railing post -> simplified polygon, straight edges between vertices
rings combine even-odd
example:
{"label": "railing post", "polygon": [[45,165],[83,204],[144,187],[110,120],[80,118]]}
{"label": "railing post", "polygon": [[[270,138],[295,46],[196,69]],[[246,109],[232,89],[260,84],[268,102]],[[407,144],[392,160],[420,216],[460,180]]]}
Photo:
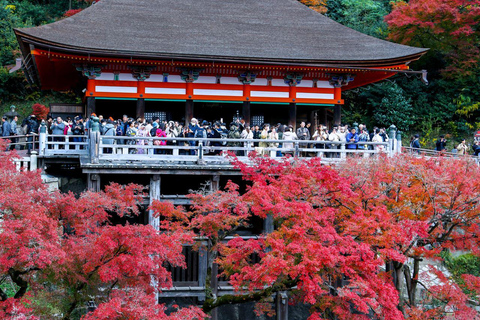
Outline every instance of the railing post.
{"label": "railing post", "polygon": [[389,136],[390,142],[389,140],[390,150],[389,155],[391,156],[396,152],[395,149],[395,140],[397,128],[396,127],[393,123],[389,128]]}
{"label": "railing post", "polygon": [[346,148],[345,143],[342,143],[340,147],[341,151],[340,156],[341,159],[346,159],[346,150],[345,152]]}
{"label": "railing post", "polygon": [[199,141],[198,152],[198,158],[200,161],[203,160],[203,142],[201,141]]}
{"label": "railing post", "polygon": [[100,139],[99,124],[99,118],[97,117],[91,117],[91,129],[89,132],[89,147],[90,157],[91,163],[99,163],[99,145]]}
{"label": "railing post", "polygon": [[402,151],[402,131],[398,130],[397,133],[396,137],[397,141],[396,149],[396,153],[401,153]]}
{"label": "railing post", "polygon": [[36,171],[37,169],[37,162],[38,160],[37,155],[38,155],[36,151],[32,151],[30,158],[30,166],[29,170],[32,171]]}
{"label": "railing post", "polygon": [[[45,155],[46,146],[47,138],[47,129],[46,124],[44,120],[43,119],[40,125],[39,142],[39,154],[41,155]],[[35,145],[35,136],[33,136],[33,148],[35,148],[34,143]]]}
{"label": "railing post", "polygon": [[299,145],[298,141],[295,141],[295,150],[294,155],[295,157],[299,157],[300,156]]}

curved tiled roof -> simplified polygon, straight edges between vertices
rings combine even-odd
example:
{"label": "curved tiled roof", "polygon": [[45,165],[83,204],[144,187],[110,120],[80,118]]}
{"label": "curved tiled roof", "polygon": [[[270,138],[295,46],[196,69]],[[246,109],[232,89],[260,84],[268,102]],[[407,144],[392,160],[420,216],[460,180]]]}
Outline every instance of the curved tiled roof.
{"label": "curved tiled roof", "polygon": [[279,63],[343,64],[353,66],[380,65],[390,65],[418,59],[426,50],[388,42],[361,33],[341,25],[301,4],[296,0],[101,0],[96,4],[73,16],[50,24],[31,28],[17,29],[16,33],[23,41],[68,52],[89,53],[100,55],[112,55],[120,57],[179,59],[198,59],[212,61],[237,61]]}

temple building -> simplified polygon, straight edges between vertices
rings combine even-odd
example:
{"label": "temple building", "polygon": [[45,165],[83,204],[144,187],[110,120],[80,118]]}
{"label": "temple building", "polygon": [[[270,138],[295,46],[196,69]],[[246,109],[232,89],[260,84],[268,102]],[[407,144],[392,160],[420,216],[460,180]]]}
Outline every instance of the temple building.
{"label": "temple building", "polygon": [[24,71],[29,82],[36,84],[44,90],[74,90],[84,92],[85,102],[84,112],[87,116],[93,112],[118,118],[125,114],[149,119],[154,116],[167,120],[183,120],[187,122],[193,117],[210,120],[222,118],[226,123],[239,114],[250,125],[280,122],[295,126],[300,120],[313,122],[315,115],[320,123],[341,123],[342,91],[380,81],[408,68],[410,62],[418,59],[426,50],[388,42],[362,34],[337,23],[294,0],[195,0],[135,0],[102,0],[74,16],[43,26],[15,30],[24,58]]}
{"label": "temple building", "polygon": [[[293,0],[102,0],[77,14],[48,25],[15,30],[23,56],[23,69],[28,81],[45,90],[74,91],[85,97],[82,111],[86,117],[94,113],[119,120],[124,113],[131,117],[189,122],[192,117],[228,123],[241,117],[250,125],[274,124],[279,123],[295,126],[302,121],[327,124],[341,123],[342,92],[380,81],[400,72],[407,72],[409,63],[420,58],[427,50],[397,44],[370,37],[341,25]],[[239,170],[235,169],[225,157],[214,154],[204,158],[201,143],[179,155],[188,145],[167,145],[171,153],[155,153],[154,148],[165,147],[146,143],[140,146],[124,144],[123,137],[102,136],[93,125],[88,137],[80,137],[76,143],[66,136],[64,146],[47,138],[46,128],[40,129],[38,163],[47,173],[69,181],[74,177],[79,188],[98,191],[111,181],[123,184],[132,182],[148,186],[149,197],[145,199],[142,215],[137,222],[159,226],[159,219],[146,209],[153,200],[171,201],[177,205],[191,205],[190,201],[185,195],[207,183],[212,191],[219,190],[230,180],[243,185]],[[190,304],[205,297],[207,257],[185,246],[187,269],[172,269],[173,290],[162,291],[162,298],[193,300],[175,304]],[[247,310],[225,305],[219,312],[219,319],[254,319],[252,309]],[[259,218],[250,229],[237,231],[242,236],[256,236],[273,230],[273,220]],[[277,310],[277,319],[288,319],[288,308],[292,308],[291,319],[305,319],[294,314],[295,309],[283,301]],[[210,286],[215,294],[233,293],[229,283],[221,279]],[[143,152],[131,153],[129,149],[140,148]],[[345,143],[338,151],[345,153]],[[300,151],[297,140],[296,155]]]}

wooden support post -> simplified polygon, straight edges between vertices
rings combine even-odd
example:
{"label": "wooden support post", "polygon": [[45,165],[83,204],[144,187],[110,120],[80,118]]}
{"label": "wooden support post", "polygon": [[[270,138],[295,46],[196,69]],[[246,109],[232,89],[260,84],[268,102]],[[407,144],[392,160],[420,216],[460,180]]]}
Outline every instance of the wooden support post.
{"label": "wooden support post", "polygon": [[[150,205],[152,204],[154,200],[160,200],[161,191],[160,187],[161,183],[161,179],[160,175],[156,174],[153,174],[150,180],[150,190],[149,194],[150,198]],[[158,217],[154,217],[154,213],[153,210],[149,210],[149,224],[153,226],[156,230],[159,230],[159,222],[160,222]]]}
{"label": "wooden support post", "polygon": [[193,100],[186,100],[185,109],[185,126],[189,126],[188,125],[193,117],[194,117],[194,104]]}
{"label": "wooden support post", "polygon": [[276,319],[279,320],[288,320],[288,292],[286,291],[281,291],[276,293]]}
{"label": "wooden support post", "polygon": [[37,170],[38,160],[38,153],[36,151],[32,151],[31,153],[30,160],[30,166],[29,170],[31,171],[35,171]]}
{"label": "wooden support post", "polygon": [[[154,174],[150,179],[149,202],[151,206],[154,200],[160,200],[161,190],[161,178],[159,174]],[[148,223],[153,226],[157,230],[159,230],[160,221],[160,217],[154,217],[154,211],[149,209],[148,216]],[[155,291],[156,302],[158,303],[159,297],[159,292]],[[152,277],[152,284],[155,288],[156,284],[156,280]]]}
{"label": "wooden support post", "polygon": [[337,104],[337,105],[334,106],[334,124],[336,125],[340,125],[341,123],[341,112],[342,106]]}
{"label": "wooden support post", "polygon": [[[218,297],[218,264],[214,263],[213,262],[211,273],[211,286],[212,294],[217,297]],[[216,308],[211,311],[211,320],[217,320],[218,318],[218,308]]]}
{"label": "wooden support post", "polygon": [[211,191],[214,192],[215,192],[219,190],[219,185],[220,177],[219,175],[215,175],[212,177],[211,184]]}
{"label": "wooden support post", "polygon": [[136,119],[140,118],[143,120],[144,120],[145,114],[145,99],[143,98],[139,98],[138,100],[137,98],[136,109]]}
{"label": "wooden support post", "polygon": [[[327,113],[327,109],[328,108],[324,107],[318,111],[319,120],[319,124],[326,125],[328,124]],[[315,127],[313,131],[317,130],[316,129]]]}
{"label": "wooden support post", "polygon": [[244,101],[243,103],[242,112],[242,116],[247,126],[250,126],[251,118],[251,106],[250,101]]}
{"label": "wooden support post", "polygon": [[293,127],[295,132],[296,129],[297,115],[297,107],[296,103],[290,103],[289,108],[289,112],[288,125],[294,126]]}
{"label": "wooden support post", "polygon": [[93,113],[96,113],[96,108],[95,97],[87,97],[86,106],[86,117],[91,117],[89,116]]}
{"label": "wooden support post", "polygon": [[88,178],[87,185],[88,190],[92,192],[97,192],[101,191],[101,184],[100,175],[98,174],[88,174]]}

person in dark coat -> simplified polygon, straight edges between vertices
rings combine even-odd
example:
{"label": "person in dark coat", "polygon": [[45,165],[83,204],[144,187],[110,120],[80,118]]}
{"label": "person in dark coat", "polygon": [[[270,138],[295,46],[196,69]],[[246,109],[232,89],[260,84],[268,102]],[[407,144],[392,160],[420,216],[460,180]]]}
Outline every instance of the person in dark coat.
{"label": "person in dark coat", "polygon": [[475,141],[473,145],[472,144],[472,148],[474,152],[475,157],[476,156],[479,156],[480,152],[480,141]]}
{"label": "person in dark coat", "polygon": [[346,142],[348,143],[346,146],[347,149],[357,149],[357,144],[359,140],[359,137],[357,133],[355,128],[351,128],[349,133],[346,136]]}
{"label": "person in dark coat", "polygon": [[420,154],[420,150],[418,149],[420,149],[419,136],[420,135],[416,134],[415,133],[413,141],[411,143],[411,147],[414,151],[415,152],[419,154]]}
{"label": "person in dark coat", "polygon": [[444,135],[440,135],[440,136],[436,143],[436,151],[442,152],[446,150],[446,146],[447,140],[446,140]]}
{"label": "person in dark coat", "polygon": [[25,132],[29,135],[28,137],[28,141],[29,143],[27,144],[28,154],[30,154],[32,149],[34,148],[33,142],[35,138],[33,135],[38,133],[39,128],[39,124],[37,121],[36,116],[32,114],[32,115],[28,117],[26,122],[27,126],[27,131]]}
{"label": "person in dark coat", "polygon": [[[11,135],[11,126],[9,122],[7,117],[5,116],[3,116],[2,119],[2,136],[5,137],[10,137]],[[9,150],[9,146],[7,145],[6,149],[7,151]]]}

